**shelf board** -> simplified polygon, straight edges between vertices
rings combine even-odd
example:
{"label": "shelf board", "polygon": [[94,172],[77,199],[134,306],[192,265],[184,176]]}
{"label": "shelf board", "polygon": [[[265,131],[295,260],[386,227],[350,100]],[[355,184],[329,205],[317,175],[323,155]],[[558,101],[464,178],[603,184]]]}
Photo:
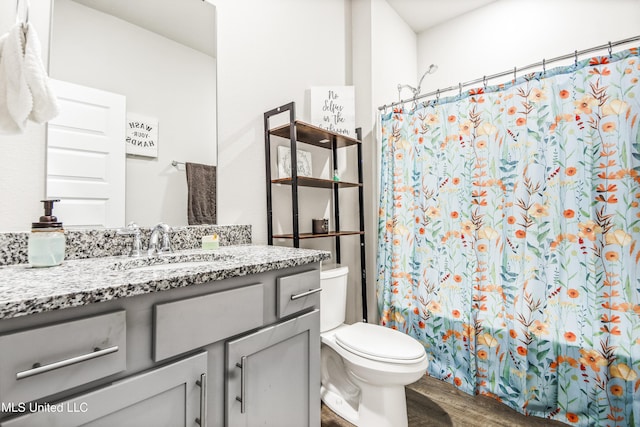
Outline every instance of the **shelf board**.
{"label": "shelf board", "polygon": [[[316,146],[330,149],[334,145],[339,148],[362,143],[359,140],[323,129],[298,120],[295,121],[296,129],[296,133],[297,141]],[[289,139],[290,134],[290,124],[287,124],[274,128],[269,131],[272,135],[274,135]]]}
{"label": "shelf board", "polygon": [[[340,187],[358,187],[362,185],[358,183],[340,181],[336,181],[324,179],[315,178],[311,177],[306,177],[298,176],[298,185],[302,186],[320,188],[333,188],[333,185],[336,184]],[[292,178],[290,177],[285,178],[273,179],[271,182],[274,184],[281,184],[292,185]]]}
{"label": "shelf board", "polygon": [[[323,234],[303,233],[299,233],[299,239],[323,238],[330,237],[342,236],[351,235],[364,235],[364,232],[358,231],[341,231],[337,232],[335,231],[331,232]],[[293,234],[283,234],[281,235],[273,235],[272,237],[275,239],[292,239],[294,238]]]}

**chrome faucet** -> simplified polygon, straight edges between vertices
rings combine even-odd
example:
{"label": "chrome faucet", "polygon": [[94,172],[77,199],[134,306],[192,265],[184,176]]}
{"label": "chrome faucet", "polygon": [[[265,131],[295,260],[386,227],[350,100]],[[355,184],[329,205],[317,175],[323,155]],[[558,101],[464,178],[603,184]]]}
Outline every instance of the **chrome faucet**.
{"label": "chrome faucet", "polygon": [[[164,223],[158,223],[153,229],[149,241],[148,251],[148,255],[151,256],[160,255],[164,253],[169,253],[173,252],[171,247],[170,234],[172,231],[171,227]],[[162,239],[159,245],[160,234],[162,234]]]}

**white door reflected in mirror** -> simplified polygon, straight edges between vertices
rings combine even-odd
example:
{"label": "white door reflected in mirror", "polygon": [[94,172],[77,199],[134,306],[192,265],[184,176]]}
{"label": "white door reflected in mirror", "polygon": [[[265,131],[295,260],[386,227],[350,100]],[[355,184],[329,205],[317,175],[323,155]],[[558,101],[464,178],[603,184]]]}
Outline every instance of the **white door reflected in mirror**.
{"label": "white door reflected in mirror", "polygon": [[47,198],[60,200],[57,206],[57,215],[64,220],[65,227],[118,227],[125,222],[125,148],[124,127],[126,108],[126,96],[52,79],[51,84],[58,98],[60,114],[47,125],[47,170],[46,193]]}

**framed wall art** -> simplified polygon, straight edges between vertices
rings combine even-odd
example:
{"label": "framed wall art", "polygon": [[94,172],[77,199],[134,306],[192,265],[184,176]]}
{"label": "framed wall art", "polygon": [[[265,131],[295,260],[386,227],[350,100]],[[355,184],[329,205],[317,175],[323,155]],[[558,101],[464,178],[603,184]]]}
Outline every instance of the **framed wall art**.
{"label": "framed wall art", "polygon": [[158,119],[134,113],[127,113],[126,140],[126,153],[142,156],[158,158]]}
{"label": "framed wall art", "polygon": [[[277,151],[278,178],[286,178],[291,176],[291,151],[289,147],[281,145],[277,147]],[[312,174],[312,166],[311,155],[309,152],[301,150],[296,150],[297,154],[297,175],[300,176],[310,177]]]}
{"label": "framed wall art", "polygon": [[350,137],[355,137],[355,93],[354,86],[337,86],[333,87],[324,86],[320,87],[311,87],[310,91],[311,109],[311,124],[336,133]]}

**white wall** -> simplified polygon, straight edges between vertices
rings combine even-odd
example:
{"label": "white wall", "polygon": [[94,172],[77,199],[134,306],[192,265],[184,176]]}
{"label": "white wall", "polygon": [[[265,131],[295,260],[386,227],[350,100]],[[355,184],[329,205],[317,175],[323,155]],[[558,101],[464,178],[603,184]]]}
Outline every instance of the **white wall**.
{"label": "white wall", "polygon": [[[417,36],[413,31],[385,0],[374,0],[372,12],[372,46],[374,50],[372,73],[373,77],[372,88],[372,100],[374,109],[364,113],[377,114],[377,107],[398,99],[397,84],[408,84],[416,88],[421,73],[417,65]],[[409,93],[405,88],[402,93],[404,99]]]}
{"label": "white wall", "polygon": [[[381,105],[397,99],[397,87],[398,83],[415,85],[417,72],[417,36],[389,5],[385,0],[352,0],[353,41],[353,82],[356,87],[356,122],[363,130],[364,183],[365,193],[365,218],[367,274],[367,301],[369,322],[377,322],[377,311],[375,293],[376,269],[377,226],[379,174],[379,141],[375,138],[379,120],[377,107]],[[349,312],[348,321],[359,320],[361,311],[359,290],[351,287],[349,297],[350,307],[355,306],[355,315]],[[350,266],[351,270],[359,269],[359,258],[354,254]],[[357,275],[351,275],[351,281],[358,283]]]}
{"label": "white wall", "polygon": [[[364,129],[365,207],[369,309],[369,319],[375,312],[375,244],[377,201],[377,150],[374,145],[376,107],[397,93],[396,87],[399,82],[416,83],[416,36],[384,0],[271,0],[267,2],[258,0],[228,1],[209,0],[217,6],[218,32],[218,149],[220,176],[218,191],[219,218],[222,223],[246,223],[252,225],[254,243],[266,243],[266,204],[264,154],[263,112],[295,100],[298,119],[309,120],[308,89],[312,86],[355,84],[356,88],[356,124]],[[350,267],[350,280],[347,321],[360,320],[359,238],[342,238],[342,262]],[[329,212],[324,190],[304,189],[301,195],[301,226],[306,228],[309,219],[319,212]],[[345,192],[341,204],[341,226],[357,227],[357,194]],[[274,187],[274,209],[281,212],[274,226],[283,228],[290,218],[287,188],[278,192]],[[328,238],[302,242],[302,246],[327,249]],[[392,61],[386,55],[392,48],[397,51]],[[345,160],[354,164],[351,156]]]}
{"label": "white wall", "polygon": [[[38,220],[39,216],[43,214],[41,199],[45,197],[45,126],[29,122],[25,133],[18,135],[0,135],[0,231],[28,231],[31,227],[31,223]],[[49,19],[51,7],[51,0],[38,0],[31,8],[29,15],[29,20],[36,30],[42,46],[43,61],[46,67],[49,54]],[[16,1],[0,1],[0,36],[8,31],[15,23]]]}
{"label": "white wall", "polygon": [[[351,13],[352,31],[352,81],[355,87],[356,115],[356,125],[362,128],[363,175],[365,216],[365,231],[367,296],[371,296],[375,292],[373,284],[375,280],[374,274],[370,267],[375,260],[375,242],[371,234],[371,217],[370,212],[373,205],[371,186],[375,172],[375,165],[372,161],[372,147],[374,119],[372,115],[373,59],[374,54],[372,42],[373,27],[372,22],[373,7],[372,0],[353,0]],[[358,251],[343,255],[350,260],[347,262],[350,271],[349,280],[350,285],[347,290],[347,322],[351,323],[362,319],[362,304],[361,281],[359,277],[360,268]],[[347,210],[349,212],[356,212],[357,207],[356,200],[352,200]],[[371,318],[371,298],[367,298],[367,317]]]}
{"label": "white wall", "polygon": [[[640,34],[638,19],[640,15],[640,0],[517,0],[500,0],[421,33],[418,38],[418,73],[424,72],[432,62],[440,67],[435,74],[426,77],[422,87],[424,93],[497,73],[573,52]],[[507,81],[512,77],[502,77],[488,84],[495,84]],[[553,67],[559,64],[552,64],[548,67]]]}
{"label": "white wall", "polygon": [[[357,18],[350,0],[250,0],[234,1],[211,0],[217,7],[218,31],[218,149],[220,176],[218,191],[219,219],[225,223],[251,224],[253,228],[253,241],[260,245],[267,241],[263,112],[295,100],[298,119],[309,120],[308,89],[313,86],[356,84],[356,126],[362,126],[365,134],[371,135],[374,113],[371,107],[371,85],[362,85],[362,79],[372,82],[371,59],[363,60],[362,55],[371,55],[371,47],[361,50],[354,41],[371,38],[371,30],[352,29],[352,20]],[[360,295],[360,277],[359,238],[352,235],[341,239],[342,263],[348,265],[350,270],[347,321],[361,320]],[[365,147],[367,222],[368,266],[375,265],[375,225],[370,221],[377,210],[371,192],[375,167],[369,135]],[[300,194],[301,215],[300,219],[301,229],[310,229],[309,220],[329,212],[330,193],[326,190],[303,188]],[[275,227],[284,229],[290,218],[289,188],[279,189],[274,188],[274,209]],[[357,191],[344,190],[341,201],[341,228],[358,228],[358,219],[354,205],[357,201]],[[332,239],[314,239],[301,242],[302,246],[332,250]],[[373,295],[373,270],[369,269],[369,296]],[[415,76],[415,48],[411,55],[414,64],[411,76]],[[386,24],[377,29],[388,35]],[[366,24],[367,17],[357,16],[358,20]],[[362,77],[355,78],[357,67]],[[316,169],[315,151],[311,150]],[[361,121],[364,116],[368,117],[368,123]],[[346,159],[354,166],[353,157]]]}
{"label": "white wall", "polygon": [[[219,222],[224,223],[252,224],[254,243],[267,243],[263,113],[291,101],[296,103],[296,115],[298,119],[309,120],[308,101],[308,89],[313,86],[345,85],[347,25],[344,0],[271,0],[267,2],[259,0],[225,1],[209,0],[217,6],[218,44],[218,136],[219,179],[218,192]],[[317,206],[308,206],[323,196],[314,194],[305,199],[304,208],[315,218],[326,211],[326,203],[319,201]]]}
{"label": "white wall", "polygon": [[68,0],[55,0],[51,52],[50,77],[121,94],[127,96],[127,111],[157,118],[159,123],[158,158],[126,156],[126,222],[134,221],[140,225],[151,226],[161,221],[174,226],[187,224],[187,188],[184,167],[176,168],[171,165],[172,160],[216,165],[216,62],[214,58],[117,18]]}

